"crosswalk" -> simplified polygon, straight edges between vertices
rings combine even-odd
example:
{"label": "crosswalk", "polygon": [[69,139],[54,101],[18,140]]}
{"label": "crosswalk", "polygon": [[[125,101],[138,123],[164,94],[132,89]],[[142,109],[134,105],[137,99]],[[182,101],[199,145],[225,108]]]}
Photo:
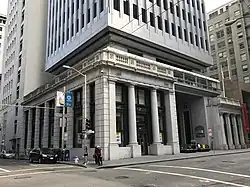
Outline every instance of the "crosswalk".
{"label": "crosswalk", "polygon": [[171,176],[179,178],[181,180],[184,178],[190,179],[204,184],[204,183],[212,185],[234,186],[237,187],[250,187],[250,175],[238,173],[229,172],[210,169],[206,169],[202,168],[192,167],[168,165],[146,165],[142,166],[138,166],[124,167],[115,168],[115,170],[122,170],[124,171],[144,173],[145,175],[156,174],[164,176]]}

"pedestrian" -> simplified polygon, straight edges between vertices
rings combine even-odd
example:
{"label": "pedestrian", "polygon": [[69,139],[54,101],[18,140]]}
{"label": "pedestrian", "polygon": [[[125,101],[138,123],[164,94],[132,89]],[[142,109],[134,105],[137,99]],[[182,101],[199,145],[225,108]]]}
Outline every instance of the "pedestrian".
{"label": "pedestrian", "polygon": [[86,165],[88,162],[88,148],[89,147],[85,146],[84,151],[84,164]]}
{"label": "pedestrian", "polygon": [[103,157],[102,152],[102,150],[100,146],[96,146],[95,152],[95,156],[96,158],[95,157],[96,163],[96,164],[100,165],[99,166],[103,164],[102,161]]}

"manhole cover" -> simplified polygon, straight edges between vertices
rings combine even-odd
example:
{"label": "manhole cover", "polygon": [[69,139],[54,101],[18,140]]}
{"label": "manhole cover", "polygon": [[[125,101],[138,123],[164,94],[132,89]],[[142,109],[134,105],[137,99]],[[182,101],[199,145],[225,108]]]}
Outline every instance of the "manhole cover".
{"label": "manhole cover", "polygon": [[130,177],[126,176],[119,176],[115,177],[115,179],[128,179]]}
{"label": "manhole cover", "polygon": [[153,184],[148,184],[141,186],[142,187],[157,187],[157,185]]}
{"label": "manhole cover", "polygon": [[31,178],[31,176],[21,176],[13,178],[16,180],[23,179]]}

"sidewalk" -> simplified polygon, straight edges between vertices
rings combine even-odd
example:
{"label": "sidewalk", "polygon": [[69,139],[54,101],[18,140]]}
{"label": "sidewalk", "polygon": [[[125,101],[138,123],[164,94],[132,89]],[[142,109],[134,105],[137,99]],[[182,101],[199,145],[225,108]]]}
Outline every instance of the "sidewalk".
{"label": "sidewalk", "polygon": [[250,153],[250,149],[242,149],[240,150],[227,150],[229,151],[222,150],[206,152],[188,153],[182,153],[174,155],[153,156],[152,155],[144,156],[136,158],[125,159],[109,161],[105,161],[103,162],[103,166],[98,166],[94,164],[94,161],[90,161],[90,163],[86,166],[83,165],[81,160],[80,162],[76,164],[72,161],[65,162],[63,161],[57,162],[61,164],[76,165],[82,167],[99,169],[110,168],[120,167],[127,166],[145,164],[147,164],[159,162],[173,161],[189,159],[200,158],[215,156],[216,156],[245,153]]}

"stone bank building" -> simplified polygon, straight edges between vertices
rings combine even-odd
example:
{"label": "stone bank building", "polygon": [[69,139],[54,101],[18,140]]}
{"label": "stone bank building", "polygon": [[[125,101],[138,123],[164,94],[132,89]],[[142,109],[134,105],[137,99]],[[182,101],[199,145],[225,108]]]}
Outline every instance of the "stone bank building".
{"label": "stone bank building", "polygon": [[[66,0],[62,1],[50,0],[48,14],[46,71],[54,74],[54,79],[24,97],[24,129],[23,149],[29,149],[35,147],[61,147],[62,138],[61,137],[62,129],[61,125],[62,109],[55,106],[56,92],[63,91],[64,86],[73,93],[73,107],[66,109],[65,122],[65,147],[71,150],[71,155],[83,155],[83,144],[80,138],[82,130],[82,114],[86,111],[92,128],[96,133],[87,137],[87,144],[92,152],[95,145],[100,145],[104,152],[104,159],[109,160],[134,157],[145,155],[152,155],[175,154],[180,152],[180,148],[190,144],[193,139],[200,143],[210,144],[208,133],[211,118],[220,119],[218,113],[209,114],[207,109],[208,99],[220,95],[220,81],[202,75],[201,70],[212,65],[212,60],[210,56],[207,35],[207,26],[205,9],[203,0],[192,1],[162,0],[153,1],[103,0],[90,1],[76,0]],[[73,69],[65,70],[62,65],[69,65],[87,76],[86,97],[84,93],[84,77]],[[84,108],[85,99],[88,107]],[[219,121],[218,128],[222,127]]]}

